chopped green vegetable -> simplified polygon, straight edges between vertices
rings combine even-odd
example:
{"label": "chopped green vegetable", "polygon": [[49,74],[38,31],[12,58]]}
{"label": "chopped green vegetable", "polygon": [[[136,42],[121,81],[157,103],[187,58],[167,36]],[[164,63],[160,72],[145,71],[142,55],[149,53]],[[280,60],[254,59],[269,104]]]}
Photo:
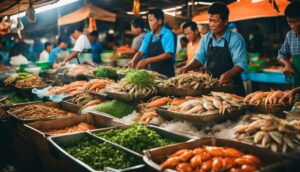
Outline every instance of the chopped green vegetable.
{"label": "chopped green vegetable", "polygon": [[146,126],[142,124],[132,124],[128,129],[122,130],[118,129],[114,129],[103,132],[96,133],[96,135],[100,137],[116,143],[140,153],[142,153],[144,149],[145,150],[157,147],[165,146],[170,144],[174,144],[175,142],[174,141],[170,139],[164,138],[158,134],[158,133],[153,130],[150,129]]}
{"label": "chopped green vegetable", "polygon": [[144,70],[140,70],[140,71],[131,72],[126,75],[126,77],[122,79],[126,84],[133,84],[139,86],[137,87],[142,87],[142,88],[148,85],[150,85],[154,84],[155,80],[155,76]]}
{"label": "chopped green vegetable", "polygon": [[100,67],[95,71],[95,75],[98,77],[106,78],[115,79],[118,77],[116,71],[117,70],[107,68],[105,67]]}
{"label": "chopped green vegetable", "polygon": [[122,150],[120,150],[107,143],[100,143],[93,139],[90,139],[86,137],[83,138],[72,143],[64,147],[65,150],[73,156],[87,164],[93,168],[97,170],[103,170],[105,166],[106,167],[109,167],[117,169],[123,169],[135,166],[142,163],[141,160],[134,156]]}
{"label": "chopped green vegetable", "polygon": [[0,102],[2,104],[8,105],[20,103],[30,102],[31,101],[30,99],[26,97],[24,98],[16,96],[11,96],[13,97],[9,97]]}
{"label": "chopped green vegetable", "polygon": [[97,111],[106,113],[114,116],[120,118],[127,115],[131,113],[135,110],[136,110],[136,106],[131,104],[116,100],[112,100],[112,101],[105,102],[95,107],[96,112]]}

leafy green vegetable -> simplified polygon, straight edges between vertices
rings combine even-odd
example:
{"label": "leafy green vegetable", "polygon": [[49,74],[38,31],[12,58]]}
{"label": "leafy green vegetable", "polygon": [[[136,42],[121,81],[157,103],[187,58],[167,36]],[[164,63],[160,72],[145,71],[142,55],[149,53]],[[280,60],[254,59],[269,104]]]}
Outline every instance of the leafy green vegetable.
{"label": "leafy green vegetable", "polygon": [[137,152],[142,153],[144,149],[145,150],[157,147],[165,146],[171,144],[176,143],[170,139],[164,138],[163,138],[157,133],[153,130],[150,129],[146,126],[142,124],[133,124],[127,129],[123,130],[117,129],[113,129],[108,131],[96,133],[96,135],[103,138],[121,145],[125,147],[133,150]]}
{"label": "leafy green vegetable", "polygon": [[118,77],[116,71],[116,70],[103,67],[99,67],[95,72],[95,75],[98,77],[106,78],[115,79]]}
{"label": "leafy green vegetable", "polygon": [[7,98],[0,102],[1,103],[7,105],[15,104],[19,103],[23,103],[31,101],[30,99],[26,97],[24,98],[16,96],[12,96],[12,97]]}
{"label": "leafy green vegetable", "polygon": [[105,102],[95,107],[96,112],[97,111],[106,113],[114,116],[120,118],[129,114],[133,112],[132,111],[136,110],[136,106],[131,104],[116,100],[112,100],[112,101]]}
{"label": "leafy green vegetable", "polygon": [[144,70],[140,70],[140,71],[131,72],[126,75],[126,77],[122,79],[126,84],[133,84],[139,86],[137,87],[142,87],[142,88],[148,85],[150,85],[154,84],[155,80],[155,76]]}
{"label": "leafy green vegetable", "polygon": [[100,143],[93,139],[90,139],[86,137],[83,138],[72,143],[71,144],[64,147],[66,151],[76,158],[80,160],[97,170],[103,170],[105,166],[106,167],[111,167],[117,169],[123,169],[137,165],[142,163],[141,160],[134,156],[124,151],[117,149],[114,147],[106,143]]}

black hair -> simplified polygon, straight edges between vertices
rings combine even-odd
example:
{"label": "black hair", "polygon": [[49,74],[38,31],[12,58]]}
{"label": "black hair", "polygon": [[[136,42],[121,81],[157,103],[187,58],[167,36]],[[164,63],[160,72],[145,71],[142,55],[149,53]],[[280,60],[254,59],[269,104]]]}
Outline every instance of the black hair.
{"label": "black hair", "polygon": [[45,50],[48,46],[53,45],[53,44],[49,42],[45,42],[47,43],[44,43],[44,48]]}
{"label": "black hair", "polygon": [[138,18],[134,20],[131,22],[131,25],[135,28],[141,28],[143,30],[145,26],[144,21],[140,18]]}
{"label": "black hair", "polygon": [[197,24],[195,22],[188,20],[190,21],[185,22],[183,26],[183,30],[189,27],[194,31],[197,31],[198,29]]}
{"label": "black hair", "polygon": [[211,14],[219,14],[221,18],[223,21],[228,20],[229,12],[229,11],[228,7],[224,4],[220,2],[216,2],[212,4],[208,10],[208,13]]}
{"label": "black hair", "polygon": [[157,8],[155,9],[153,9],[149,10],[148,15],[151,15],[149,14],[153,15],[154,15],[154,16],[157,20],[161,19],[163,24],[164,20],[164,14],[162,10]]}
{"label": "black hair", "polygon": [[69,37],[65,36],[60,36],[58,39],[58,45],[63,42],[64,43],[68,44],[69,42]]}
{"label": "black hair", "polygon": [[78,24],[74,26],[73,26],[70,31],[71,34],[75,32],[76,30],[80,32],[83,32],[84,28],[84,25],[82,24]]}
{"label": "black hair", "polygon": [[182,41],[188,42],[188,39],[185,37],[183,37],[179,40]]}
{"label": "black hair", "polygon": [[98,31],[93,31],[88,35],[98,37],[99,33],[98,35]]}
{"label": "black hair", "polygon": [[284,12],[285,16],[287,17],[296,18],[300,18],[300,11],[299,13],[300,7],[300,2],[293,2],[289,4],[286,8]]}

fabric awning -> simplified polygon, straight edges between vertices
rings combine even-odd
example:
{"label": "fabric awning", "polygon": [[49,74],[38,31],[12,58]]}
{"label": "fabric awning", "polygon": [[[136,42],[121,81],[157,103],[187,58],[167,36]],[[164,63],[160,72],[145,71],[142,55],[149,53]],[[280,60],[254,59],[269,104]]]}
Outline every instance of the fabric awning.
{"label": "fabric awning", "polygon": [[71,13],[61,17],[58,20],[58,25],[65,25],[79,22],[86,19],[90,17],[94,17],[97,20],[105,21],[110,22],[115,22],[116,20],[116,14],[113,13],[97,7],[92,4],[89,4]]}
{"label": "fabric awning", "polygon": [[[20,2],[19,6],[18,6],[18,2],[15,0],[2,0],[4,1],[0,1],[0,17],[13,15],[18,13],[18,7],[20,12],[23,12],[27,10],[30,3],[30,0],[20,0]],[[58,0],[32,0],[32,3],[34,8],[38,8],[47,5],[52,4],[56,2],[58,2]]]}
{"label": "fabric awning", "polygon": [[[290,2],[286,0],[276,0],[276,3],[279,9],[278,13],[273,7],[271,3],[269,3],[269,0],[264,0],[253,2],[250,0],[241,0],[232,3],[228,5],[229,11],[230,9],[229,20],[231,22],[243,20],[259,18],[268,17],[284,16],[284,11],[287,6]],[[208,23],[208,15],[207,11],[205,11],[196,16],[194,16],[192,20],[197,23]]]}

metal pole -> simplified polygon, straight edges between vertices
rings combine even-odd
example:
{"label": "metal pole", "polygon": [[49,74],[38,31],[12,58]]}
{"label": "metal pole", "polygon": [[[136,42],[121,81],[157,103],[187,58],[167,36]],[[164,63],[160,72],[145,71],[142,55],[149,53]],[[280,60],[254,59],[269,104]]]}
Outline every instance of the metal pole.
{"label": "metal pole", "polygon": [[187,0],[186,3],[187,11],[186,16],[188,20],[190,17],[190,10],[188,2],[189,4],[189,0]]}

